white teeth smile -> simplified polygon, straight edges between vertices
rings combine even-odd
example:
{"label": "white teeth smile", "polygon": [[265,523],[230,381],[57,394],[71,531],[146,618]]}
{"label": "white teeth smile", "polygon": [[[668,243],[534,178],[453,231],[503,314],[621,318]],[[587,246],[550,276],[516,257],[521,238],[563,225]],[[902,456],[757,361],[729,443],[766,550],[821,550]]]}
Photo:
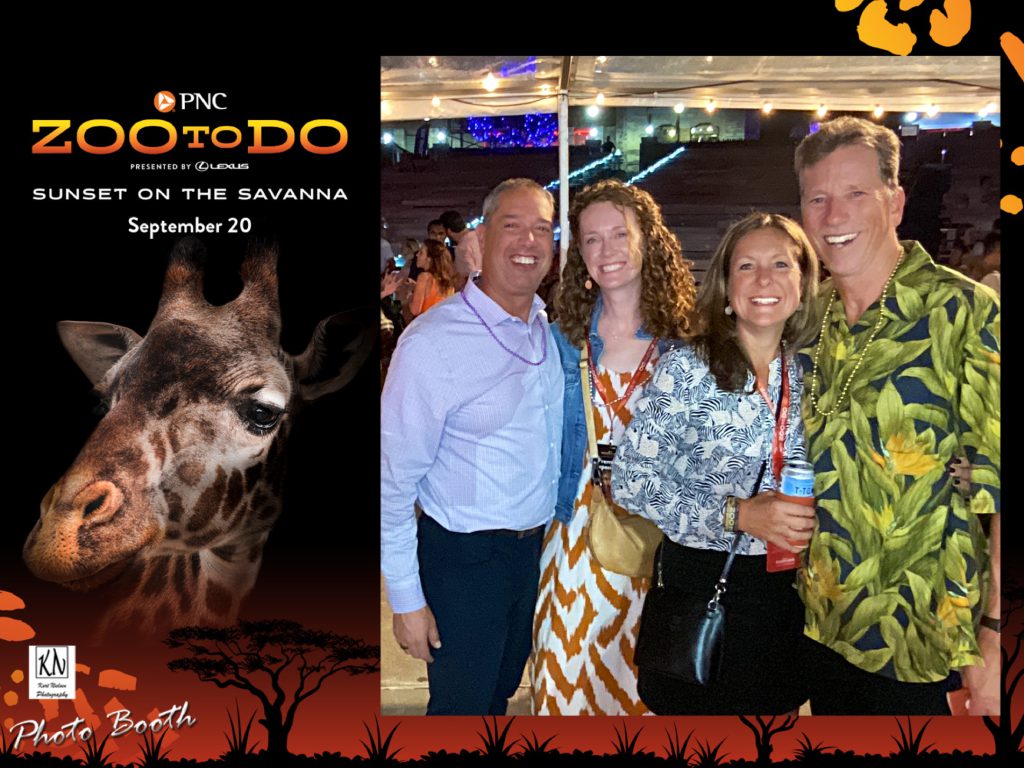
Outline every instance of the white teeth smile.
{"label": "white teeth smile", "polygon": [[602,273],[616,272],[624,268],[625,265],[621,263],[616,263],[618,264],[606,265],[601,267],[600,269]]}
{"label": "white teeth smile", "polygon": [[824,238],[827,244],[835,246],[838,245],[843,245],[851,241],[857,237],[857,233],[848,234],[829,236],[825,236]]}
{"label": "white teeth smile", "polygon": [[751,302],[758,305],[773,305],[779,302],[779,298],[765,297],[756,297],[751,299]]}
{"label": "white teeth smile", "polygon": [[511,260],[513,263],[525,265],[533,265],[537,263],[536,257],[524,256],[513,256]]}

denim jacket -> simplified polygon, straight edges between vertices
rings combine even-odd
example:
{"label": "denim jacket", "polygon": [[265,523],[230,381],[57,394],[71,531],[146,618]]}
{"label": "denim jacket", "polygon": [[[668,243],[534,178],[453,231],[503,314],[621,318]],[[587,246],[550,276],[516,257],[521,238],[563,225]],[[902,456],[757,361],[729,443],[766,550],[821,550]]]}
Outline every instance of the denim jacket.
{"label": "denim jacket", "polygon": [[[553,335],[559,351],[564,378],[562,443],[561,452],[561,471],[558,487],[555,512],[555,519],[565,523],[569,522],[573,512],[576,493],[578,489],[580,473],[588,442],[579,365],[581,351],[567,340],[557,323],[553,326]],[[589,336],[594,361],[599,361],[603,352],[604,343],[597,330],[599,320],[603,306],[602,296],[598,295],[593,310]],[[679,344],[678,340],[658,340],[659,355]],[[641,327],[636,334],[637,339],[650,340],[652,336]]]}

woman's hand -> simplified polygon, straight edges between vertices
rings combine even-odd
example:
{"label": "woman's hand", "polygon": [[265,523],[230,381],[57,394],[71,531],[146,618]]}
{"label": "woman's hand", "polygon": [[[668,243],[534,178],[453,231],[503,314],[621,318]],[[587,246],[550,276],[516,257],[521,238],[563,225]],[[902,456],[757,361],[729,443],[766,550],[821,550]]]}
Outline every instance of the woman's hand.
{"label": "woman's hand", "polygon": [[395,292],[402,282],[402,278],[400,270],[388,273],[384,276],[381,282],[381,299],[385,298]]}
{"label": "woman's hand", "polygon": [[792,552],[800,552],[807,548],[815,527],[815,508],[781,500],[774,491],[767,491],[749,499],[739,500],[737,510],[737,528],[757,538],[774,544],[784,550]]}

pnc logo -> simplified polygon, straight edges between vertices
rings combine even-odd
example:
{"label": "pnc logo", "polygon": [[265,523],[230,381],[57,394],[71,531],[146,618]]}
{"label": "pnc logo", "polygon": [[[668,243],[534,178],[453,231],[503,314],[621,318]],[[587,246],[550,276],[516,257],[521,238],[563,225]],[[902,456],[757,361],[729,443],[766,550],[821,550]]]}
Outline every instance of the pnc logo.
{"label": "pnc logo", "polygon": [[162,90],[156,94],[153,101],[155,107],[159,112],[164,113],[170,112],[174,110],[176,103],[176,99],[173,93],[166,90]]}

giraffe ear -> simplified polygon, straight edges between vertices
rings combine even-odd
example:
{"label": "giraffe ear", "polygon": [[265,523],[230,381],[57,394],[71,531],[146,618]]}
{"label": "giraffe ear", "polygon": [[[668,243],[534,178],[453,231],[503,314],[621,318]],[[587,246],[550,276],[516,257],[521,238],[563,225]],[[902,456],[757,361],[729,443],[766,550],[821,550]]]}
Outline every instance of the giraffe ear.
{"label": "giraffe ear", "polygon": [[372,310],[353,310],[330,316],[319,323],[308,346],[303,353],[293,358],[299,399],[310,401],[341,389],[354,377],[373,349],[379,330],[373,322]]}
{"label": "giraffe ear", "polygon": [[142,337],[130,329],[122,326],[99,322],[62,321],[57,324],[58,334],[62,343],[74,361],[95,386],[102,381],[108,372],[123,356],[126,352],[142,340]]}

